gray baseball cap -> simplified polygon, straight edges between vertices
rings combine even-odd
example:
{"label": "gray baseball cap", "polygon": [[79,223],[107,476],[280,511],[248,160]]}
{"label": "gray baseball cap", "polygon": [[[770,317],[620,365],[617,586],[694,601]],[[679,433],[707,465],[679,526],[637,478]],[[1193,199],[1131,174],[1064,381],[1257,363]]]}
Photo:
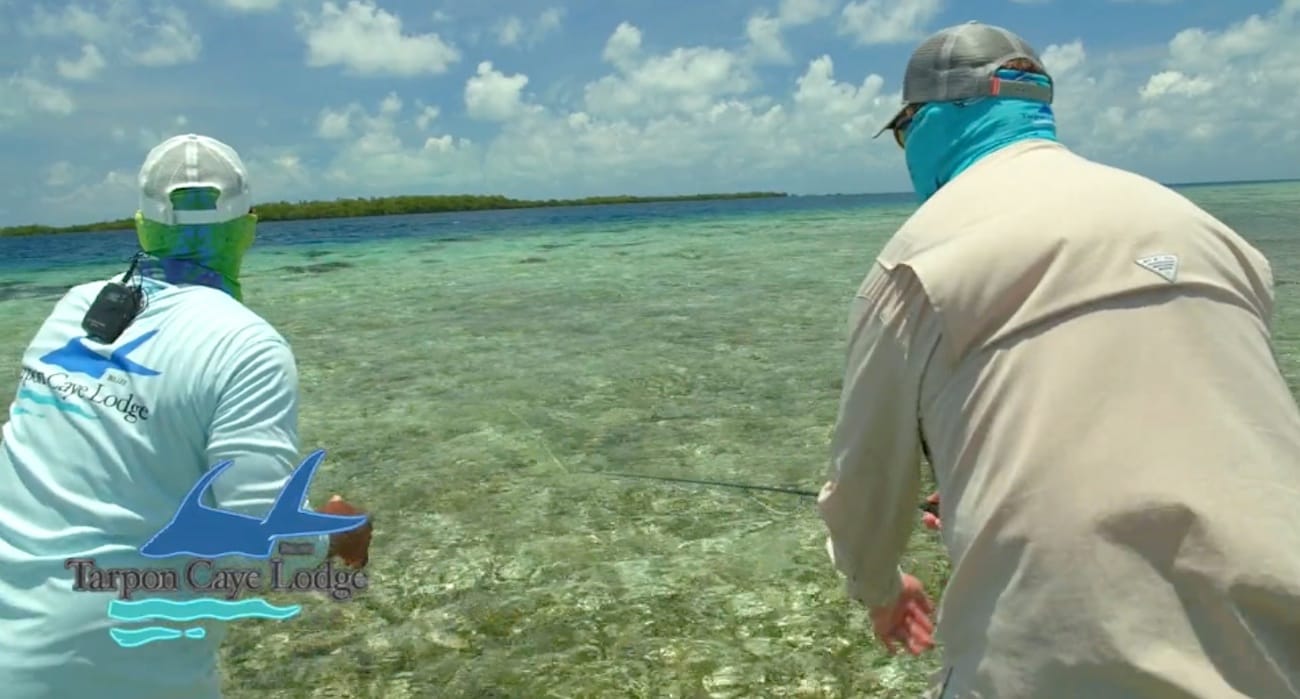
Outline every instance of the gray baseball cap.
{"label": "gray baseball cap", "polygon": [[1052,102],[1054,88],[1040,84],[1000,81],[995,74],[999,67],[1014,59],[1026,59],[1042,69],[1042,61],[1032,47],[1018,35],[1000,27],[972,21],[941,30],[922,42],[908,61],[903,82],[903,108],[877,133],[875,137],[894,127],[908,105],[936,102],[949,102],[973,98],[994,96]]}

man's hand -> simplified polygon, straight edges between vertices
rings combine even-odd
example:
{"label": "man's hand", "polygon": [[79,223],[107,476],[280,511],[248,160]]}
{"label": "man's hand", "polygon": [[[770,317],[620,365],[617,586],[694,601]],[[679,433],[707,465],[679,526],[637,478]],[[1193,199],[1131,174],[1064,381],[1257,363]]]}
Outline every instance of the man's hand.
{"label": "man's hand", "polygon": [[[357,569],[364,568],[368,562],[368,554],[373,528],[371,521],[368,517],[366,523],[354,530],[331,534],[328,557],[337,556],[347,565]],[[341,515],[365,514],[345,501],[342,497],[336,494],[326,503],[318,508],[318,512]]]}
{"label": "man's hand", "polygon": [[928,507],[926,512],[922,516],[922,523],[926,528],[937,531],[941,529],[941,520],[938,511],[940,500],[939,492],[935,492],[926,499],[926,503],[933,507]]}
{"label": "man's hand", "polygon": [[893,604],[881,607],[869,607],[869,615],[876,638],[883,643],[890,654],[897,653],[896,643],[915,656],[933,647],[933,623],[931,619],[933,607],[920,581],[906,573],[902,577],[902,587],[898,597]]}

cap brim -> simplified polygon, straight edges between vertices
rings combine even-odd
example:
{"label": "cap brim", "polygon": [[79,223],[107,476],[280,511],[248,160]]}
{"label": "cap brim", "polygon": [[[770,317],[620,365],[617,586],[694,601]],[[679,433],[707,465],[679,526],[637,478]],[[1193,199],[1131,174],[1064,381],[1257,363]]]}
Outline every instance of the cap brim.
{"label": "cap brim", "polygon": [[877,138],[884,133],[894,128],[898,122],[904,115],[909,105],[904,105],[873,137],[873,139]]}

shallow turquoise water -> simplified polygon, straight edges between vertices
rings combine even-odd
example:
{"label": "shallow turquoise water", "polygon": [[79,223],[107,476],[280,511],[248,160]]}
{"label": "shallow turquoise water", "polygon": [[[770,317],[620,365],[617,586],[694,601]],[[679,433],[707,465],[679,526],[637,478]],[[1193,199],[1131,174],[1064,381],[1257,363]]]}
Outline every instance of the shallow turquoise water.
{"label": "shallow turquoise water", "polygon": [[[823,476],[838,393],[848,302],[876,251],[911,211],[907,202],[842,199],[715,203],[709,207],[590,212],[498,212],[468,225],[458,216],[266,224],[246,267],[247,302],[279,328],[297,352],[303,389],[302,450],[328,449],[311,498],[339,491],[377,514],[369,589],[352,604],[303,599],[303,613],[290,622],[237,622],[224,652],[229,696],[406,696],[599,697],[912,696],[934,661],[879,657],[824,555],[821,526],[806,499],[615,480],[586,473],[611,470],[817,489]],[[131,234],[93,234],[11,243],[0,276],[0,355],[16,376],[22,348],[67,284],[122,270]],[[1294,389],[1300,380],[1300,184],[1188,188],[1185,193],[1242,232],[1271,257],[1278,285],[1275,336],[1280,361]],[[930,535],[918,529],[905,565],[937,591],[947,565]]]}

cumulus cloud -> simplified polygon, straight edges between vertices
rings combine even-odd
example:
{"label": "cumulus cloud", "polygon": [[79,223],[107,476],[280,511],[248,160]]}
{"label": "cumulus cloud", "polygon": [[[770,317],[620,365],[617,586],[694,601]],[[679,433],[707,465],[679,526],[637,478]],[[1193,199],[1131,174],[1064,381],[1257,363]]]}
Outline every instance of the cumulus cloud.
{"label": "cumulus cloud", "polygon": [[778,18],[784,26],[798,26],[808,24],[832,15],[839,4],[838,0],[781,0],[779,7]]}
{"label": "cumulus cloud", "polygon": [[717,97],[740,95],[749,91],[756,84],[750,66],[740,55],[724,49],[704,47],[680,47],[663,54],[644,55],[641,30],[625,21],[620,24],[606,42],[603,56],[617,71],[586,85],[584,98],[587,111],[593,114],[611,116],[657,112],[697,113],[706,110]]}
{"label": "cumulus cloud", "polygon": [[[449,183],[477,182],[479,165],[475,156],[476,148],[470,140],[444,133],[431,136],[427,133],[437,115],[437,107],[430,105],[419,105],[415,115],[409,115],[404,101],[395,93],[389,93],[371,112],[358,102],[340,108],[324,110],[319,117],[317,135],[335,144],[335,154],[323,167],[323,180],[359,193],[434,193]],[[286,185],[296,180],[286,179],[282,171],[277,182]],[[295,155],[294,162],[305,178],[306,172]],[[278,193],[277,187],[267,190]]]}
{"label": "cumulus cloud", "polygon": [[840,33],[851,37],[860,45],[888,44],[909,42],[923,37],[929,24],[936,18],[942,9],[942,0],[857,0],[845,6],[841,13]]}
{"label": "cumulus cloud", "polygon": [[264,12],[278,8],[280,4],[280,0],[216,0],[217,4],[230,9],[241,12]]}
{"label": "cumulus cloud", "polygon": [[[388,164],[387,181],[430,176],[443,187],[500,191],[541,197],[616,191],[642,191],[680,183],[681,173],[690,172],[693,188],[770,188],[774,179],[787,180],[795,164],[802,170],[837,167],[858,169],[876,159],[899,166],[897,150],[868,149],[872,134],[895,107],[899,95],[884,93],[884,78],[872,74],[856,84],[836,79],[832,57],[822,55],[808,63],[787,99],[778,101],[753,93],[741,54],[711,47],[685,47],[658,53],[645,51],[641,29],[623,22],[608,37],[602,55],[614,72],[587,85],[586,101],[577,110],[547,107],[528,101],[523,90],[531,83],[528,75],[500,70],[492,62],[482,61],[465,86],[465,108],[470,117],[499,123],[497,137],[480,146],[447,134],[420,139],[419,132],[437,119],[428,106],[413,119],[417,128],[402,139],[402,110],[382,108],[369,112],[356,103],[320,114],[318,135],[346,145],[331,171],[335,178],[370,179],[378,167],[364,160],[363,153]],[[860,189],[847,181],[844,190]]]}
{"label": "cumulus cloud", "polygon": [[521,74],[507,75],[493,67],[492,63],[484,61],[479,64],[475,75],[467,81],[464,92],[464,98],[467,112],[472,119],[501,122],[510,120],[522,114],[526,109],[523,99],[522,91],[529,81],[528,76]]}
{"label": "cumulus cloud", "polygon": [[497,42],[502,46],[515,47],[529,47],[534,46],[546,38],[561,31],[564,14],[563,8],[546,8],[534,20],[525,20],[516,15],[509,15],[499,22],[495,30]]}
{"label": "cumulus cloud", "polygon": [[1162,65],[1139,86],[1133,110],[1138,124],[1169,139],[1181,133],[1192,134],[1197,141],[1207,141],[1217,135],[1231,134],[1238,139],[1296,143],[1300,138],[1300,125],[1287,116],[1300,111],[1300,45],[1294,38],[1300,31],[1300,0],[1285,0],[1273,13],[1251,15],[1220,30],[1189,28],[1178,33],[1168,42],[1168,53]]}
{"label": "cumulus cloud", "polygon": [[124,218],[134,211],[138,197],[137,173],[120,169],[116,169],[77,185],[64,181],[52,192],[40,198],[43,206],[58,211],[70,221],[87,221],[103,218],[107,215],[115,218]]}
{"label": "cumulus cloud", "polygon": [[[315,115],[316,141],[310,146],[285,144],[280,151],[253,152],[247,160],[258,175],[259,199],[367,194],[478,191],[545,197],[607,193],[761,189],[859,191],[905,185],[905,169],[899,149],[870,137],[897,107],[900,75],[848,75],[832,55],[797,56],[780,41],[784,28],[824,22],[824,32],[838,32],[853,16],[875,19],[845,36],[870,44],[932,32],[933,12],[924,0],[887,4],[858,0],[842,10],[825,0],[787,0],[747,17],[745,46],[671,45],[627,21],[614,27],[599,50],[603,73],[574,85],[575,99],[558,99],[540,73],[500,57],[478,59],[451,100],[431,105],[423,88],[404,83],[381,99],[331,105]],[[1283,0],[1273,9],[1229,24],[1172,31],[1165,43],[1116,55],[1075,37],[1042,47],[1041,54],[1056,83],[1055,109],[1063,141],[1085,155],[1153,174],[1223,169],[1226,153],[1259,152],[1255,161],[1300,162],[1300,126],[1288,117],[1300,108],[1300,0]],[[14,113],[66,113],[76,107],[71,98],[37,72],[0,82],[0,123],[12,123]],[[756,64],[777,59],[791,66],[788,88],[764,94],[755,75]],[[352,3],[388,29],[372,42],[393,44],[393,36],[420,37],[369,3]],[[43,173],[51,182],[87,181],[83,174],[54,167]],[[107,181],[92,180],[83,194],[109,191]],[[131,142],[136,132],[123,128],[116,137]],[[327,4],[340,17],[354,10]]]}
{"label": "cumulus cloud", "polygon": [[299,20],[299,30],[308,45],[307,64],[312,67],[340,67],[355,74],[407,76],[444,73],[461,58],[460,50],[434,33],[410,34],[403,31],[403,20],[368,0],[350,0],[345,6],[325,1],[317,14],[302,13]]}
{"label": "cumulus cloud", "polygon": [[140,0],[104,0],[91,4],[72,3],[54,11],[43,5],[36,5],[24,26],[25,32],[32,36],[57,39],[75,38],[90,46],[90,56],[83,45],[83,54],[77,65],[67,61],[68,70],[75,73],[97,72],[107,64],[100,47],[106,48],[129,63],[145,66],[162,67],[191,63],[197,60],[201,52],[202,41],[186,13],[173,4]]}
{"label": "cumulus cloud", "polygon": [[[586,84],[583,101],[569,110],[530,102],[523,95],[531,83],[527,74],[501,70],[484,60],[466,86],[466,111],[500,124],[496,136],[480,145],[456,150],[466,174],[444,173],[442,181],[483,182],[491,190],[556,195],[587,192],[648,189],[651,182],[672,183],[688,172],[694,189],[797,186],[800,172],[876,173],[904,173],[900,153],[870,138],[897,106],[899,96],[879,74],[848,82],[836,76],[834,59],[827,54],[808,61],[786,97],[758,94],[751,66],[752,47],[734,51],[710,46],[686,46],[650,52],[641,28],[624,21],[607,37],[601,56],[612,72]],[[1300,128],[1276,116],[1300,108],[1300,50],[1289,38],[1297,34],[1300,0],[1286,0],[1274,13],[1250,17],[1220,29],[1190,29],[1172,36],[1157,64],[1104,53],[1093,55],[1081,38],[1045,46],[1041,55],[1057,82],[1056,109],[1064,140],[1079,151],[1122,164],[1170,162],[1171,143],[1204,144],[1227,128],[1269,126],[1263,140],[1297,141]],[[877,27],[876,39],[926,31],[933,11],[923,2],[882,14],[887,30]],[[830,17],[811,0],[806,8],[785,9],[786,17],[808,22]],[[845,179],[842,191],[866,189],[856,179]],[[412,157],[425,149],[418,142],[405,150]],[[768,16],[779,23],[783,9]]]}
{"label": "cumulus cloud", "polygon": [[11,127],[34,116],[49,115],[60,117],[68,116],[76,110],[76,102],[66,89],[48,83],[25,74],[17,74],[0,81],[0,129]]}
{"label": "cumulus cloud", "polygon": [[433,123],[440,116],[441,111],[437,106],[429,105],[420,105],[420,111],[416,118],[416,124],[420,131],[427,131]]}
{"label": "cumulus cloud", "polygon": [[783,26],[780,19],[765,12],[760,12],[748,18],[746,26],[746,37],[749,43],[750,53],[753,59],[760,62],[787,63],[793,60],[791,55],[785,44],[782,32]]}
{"label": "cumulus cloud", "polygon": [[83,44],[79,58],[72,60],[59,58],[56,63],[58,73],[65,79],[83,81],[92,79],[98,75],[107,64],[100,50],[93,44]]}
{"label": "cumulus cloud", "polygon": [[838,5],[838,0],[781,0],[775,13],[761,9],[749,17],[746,23],[745,32],[748,41],[747,52],[750,59],[757,63],[790,63],[793,59],[785,43],[784,33],[787,28],[807,25],[832,15]]}

